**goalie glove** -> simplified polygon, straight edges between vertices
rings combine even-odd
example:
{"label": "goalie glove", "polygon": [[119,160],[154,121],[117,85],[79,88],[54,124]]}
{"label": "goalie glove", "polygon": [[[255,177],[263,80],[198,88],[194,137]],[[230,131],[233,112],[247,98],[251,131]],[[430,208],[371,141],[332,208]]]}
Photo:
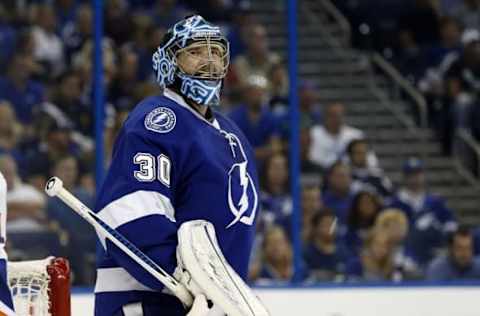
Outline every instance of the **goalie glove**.
{"label": "goalie glove", "polygon": [[224,257],[218,245],[213,225],[209,222],[204,220],[187,221],[182,224],[178,232],[178,238],[177,259],[181,273],[177,270],[177,279],[187,287],[196,297],[203,294],[215,304],[214,310],[220,308],[229,316],[269,316],[268,311],[252,291],[238,275],[228,263]]}

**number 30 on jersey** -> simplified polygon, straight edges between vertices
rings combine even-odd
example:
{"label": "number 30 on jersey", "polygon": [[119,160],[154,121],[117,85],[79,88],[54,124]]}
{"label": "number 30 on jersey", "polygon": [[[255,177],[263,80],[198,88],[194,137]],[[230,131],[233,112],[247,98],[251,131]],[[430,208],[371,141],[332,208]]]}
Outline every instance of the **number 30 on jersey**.
{"label": "number 30 on jersey", "polygon": [[162,183],[168,187],[170,186],[170,180],[171,162],[169,158],[165,155],[161,154],[155,158],[155,157],[148,153],[137,153],[133,159],[134,164],[139,165],[139,170],[134,171],[134,175],[137,180],[143,182],[153,182],[157,178]]}

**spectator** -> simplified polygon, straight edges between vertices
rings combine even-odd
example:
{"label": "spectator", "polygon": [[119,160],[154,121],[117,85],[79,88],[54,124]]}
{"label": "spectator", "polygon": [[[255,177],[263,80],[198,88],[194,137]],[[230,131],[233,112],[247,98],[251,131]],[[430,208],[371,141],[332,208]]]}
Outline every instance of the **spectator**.
{"label": "spectator", "polygon": [[229,41],[230,45],[230,54],[231,60],[235,60],[237,56],[245,54],[247,45],[246,43],[249,39],[250,34],[248,32],[251,25],[255,24],[255,20],[251,10],[247,7],[242,6],[242,3],[240,3],[237,9],[232,11],[232,22],[228,30],[227,37]]}
{"label": "spectator", "polygon": [[42,110],[52,117],[59,119],[62,117],[65,122],[77,131],[86,136],[93,137],[93,113],[88,104],[84,104],[82,97],[83,86],[79,75],[72,71],[67,71],[57,78],[57,84],[56,89],[54,89],[50,98],[53,104],[47,106],[42,104]]}
{"label": "spectator", "polygon": [[53,78],[61,73],[65,67],[65,62],[63,48],[63,44],[59,36],[56,34],[57,30],[57,20],[54,9],[51,5],[45,3],[38,6],[35,18],[35,25],[32,29],[32,33],[34,41],[35,48],[33,52],[35,60],[46,66],[44,75],[49,79]]}
{"label": "spectator", "polygon": [[66,24],[62,31],[62,42],[64,43],[67,63],[70,64],[74,53],[78,52],[81,48],[92,35],[93,31],[93,13],[90,5],[85,4],[81,4],[78,8],[75,19],[74,21],[71,21]]}
{"label": "spectator", "polygon": [[[93,41],[89,40],[82,47],[82,49],[73,56],[72,65],[74,70],[79,74],[85,88],[89,89],[86,93],[86,98],[89,100],[84,102],[89,104],[92,81],[93,57]],[[104,80],[105,88],[108,89],[113,81],[117,69],[115,63],[116,60],[115,47],[112,41],[105,37],[102,41],[102,56],[104,75]]]}
{"label": "spectator", "polygon": [[429,266],[426,275],[427,280],[434,281],[446,281],[465,280],[480,279],[480,258],[475,258],[473,252],[473,238],[472,233],[467,227],[460,227],[459,229],[452,233],[448,240],[448,254],[445,256],[438,256]]}
{"label": "spectator", "polygon": [[440,19],[440,41],[429,49],[427,53],[427,58],[430,67],[434,67],[438,66],[447,55],[451,53],[455,53],[457,54],[461,53],[462,48],[461,37],[461,29],[456,20],[448,16],[445,16]]}
{"label": "spectator", "polygon": [[345,265],[348,255],[345,247],[338,237],[334,228],[335,215],[327,209],[315,214],[312,221],[313,227],[313,233],[311,238],[305,245],[304,258],[310,273],[310,277],[317,281],[332,281],[344,274]]}
{"label": "spectator", "polygon": [[439,23],[439,19],[438,14],[434,5],[434,1],[430,0],[414,0],[412,6],[399,20],[400,29],[411,33],[416,43],[422,46],[430,45],[437,41],[438,41]]}
{"label": "spectator", "polygon": [[[47,200],[47,205],[46,209],[49,220],[57,222],[69,235],[69,256],[74,274],[74,284],[91,284],[94,280],[94,271],[93,267],[95,259],[95,250],[96,236],[94,231],[89,224],[69,209],[70,208],[57,198],[50,196]],[[93,208],[93,197],[84,189],[78,185],[79,166],[75,157],[71,156],[66,156],[57,160],[52,169],[50,174],[62,178],[64,187],[71,192],[88,207]],[[82,248],[82,252],[77,250]]]}
{"label": "spectator", "polygon": [[476,0],[464,0],[458,2],[456,6],[451,9],[452,15],[455,18],[461,23],[463,28],[475,29],[480,30],[480,1]]}
{"label": "spectator", "polygon": [[321,106],[318,102],[319,96],[315,85],[312,81],[302,80],[299,86],[298,93],[299,101],[300,115],[306,118],[315,124],[322,124],[322,119]]}
{"label": "spectator", "polygon": [[353,179],[360,183],[364,190],[369,190],[375,192],[380,196],[387,198],[393,194],[393,186],[391,182],[380,168],[369,166],[368,161],[369,153],[371,153],[368,143],[365,139],[355,139],[349,143],[346,150],[347,155],[344,160],[350,165]]}
{"label": "spectator", "polygon": [[138,55],[132,50],[126,47],[125,47],[120,50],[119,62],[119,68],[111,87],[109,95],[110,101],[114,104],[115,108],[131,109],[135,104],[135,100],[132,92],[133,92],[138,84]]}
{"label": "spectator", "polygon": [[465,30],[462,36],[462,43],[464,47],[463,54],[451,58],[451,62],[444,67],[446,70],[445,77],[457,80],[461,83],[461,89],[464,91],[480,91],[480,86],[478,77],[480,76],[478,73],[480,68],[480,54],[479,50],[480,42],[480,32],[477,30],[473,30]]}
{"label": "spectator", "polygon": [[[239,81],[239,86],[243,88],[248,82],[250,76],[253,75],[261,76],[268,79],[268,73],[272,66],[279,62],[280,59],[278,55],[270,51],[268,45],[268,40],[266,30],[261,24],[255,24],[250,26],[247,32],[248,36],[248,40],[246,41],[247,49],[246,54],[238,56],[233,62],[233,69]],[[266,86],[270,86],[269,82]]]}
{"label": "spectator", "polygon": [[[315,85],[311,82],[306,80],[301,82],[298,91],[299,95],[300,123],[301,128],[310,128],[315,124],[321,124],[321,110],[320,106],[317,102],[318,97]],[[278,106],[273,110],[275,114],[279,119],[279,122],[282,138],[288,139],[290,135],[290,123],[291,119],[289,114],[288,105],[288,101],[285,97],[285,102],[283,106]],[[273,98],[271,102],[274,102]]]}
{"label": "spectator", "polygon": [[252,275],[254,281],[259,284],[294,282],[299,282],[304,280],[306,276],[306,272],[304,268],[295,270],[293,264],[293,255],[291,246],[286,234],[282,228],[277,226],[272,226],[266,231],[262,245],[262,257],[261,265],[257,272]]}
{"label": "spectator", "polygon": [[425,59],[425,54],[424,50],[416,41],[411,31],[405,30],[400,30],[398,36],[398,47],[396,53],[395,64],[404,75],[416,81],[422,76],[428,63]]}
{"label": "spectator", "polygon": [[41,136],[40,142],[26,154],[26,161],[28,168],[28,175],[27,180],[32,184],[41,190],[42,190],[46,181],[50,176],[50,171],[57,160],[61,157],[68,155],[78,155],[78,149],[74,144],[72,140],[72,131],[70,127],[54,120],[48,120],[45,127],[45,131],[40,130]]}
{"label": "spectator", "polygon": [[61,31],[65,25],[70,22],[73,21],[78,10],[79,4],[80,3],[76,0],[55,0],[54,3],[55,12],[57,17],[59,28]]}
{"label": "spectator", "polygon": [[157,1],[155,5],[153,19],[156,26],[163,28],[167,28],[174,24],[178,21],[182,19],[191,12],[180,4],[179,4],[177,0],[165,0],[161,1]]}
{"label": "spectator", "polygon": [[377,195],[367,191],[359,191],[353,198],[351,206],[348,212],[346,233],[345,236],[345,241],[348,248],[351,253],[358,255],[363,246],[368,233],[372,229],[377,218],[380,213],[382,206]]}
{"label": "spectator", "polygon": [[[345,109],[344,105],[341,103],[329,103],[325,111],[324,124],[322,125],[315,125],[312,129],[311,135],[312,143],[310,155],[310,159],[315,163],[321,166],[322,168],[327,169],[344,153],[348,144],[355,139],[364,138],[363,132],[355,128],[349,126],[344,123]],[[372,157],[369,163],[372,166],[377,166],[376,157]]]}
{"label": "spectator", "polygon": [[[161,41],[166,30],[165,28],[157,27],[154,24],[151,17],[145,14],[136,14],[132,20],[133,25],[132,28],[132,41],[126,44],[130,49],[136,53],[138,57],[139,79],[143,81],[148,79],[152,79],[153,73],[151,63],[151,59],[152,51],[155,51]],[[155,88],[158,89],[157,85]]]}
{"label": "spectator", "polygon": [[289,100],[288,99],[288,92],[289,86],[288,77],[288,73],[283,63],[279,61],[278,63],[273,64],[271,68],[268,72],[268,80],[270,83],[270,99],[269,104],[271,109],[275,112],[281,115],[285,113],[287,109]]}
{"label": "spectator", "polygon": [[414,259],[421,267],[429,262],[434,256],[436,251],[444,246],[445,237],[450,232],[456,229],[457,225],[453,212],[445,205],[444,199],[427,191],[423,161],[411,156],[404,164],[404,184],[394,197],[390,206],[402,210],[408,218],[411,229],[409,244],[409,251]]}
{"label": "spectator", "polygon": [[121,109],[117,112],[116,112],[112,121],[107,127],[105,131],[105,156],[108,162],[109,162],[112,155],[113,146],[118,133],[125,120],[127,119],[129,112],[127,109]]}
{"label": "spectator", "polygon": [[266,96],[267,81],[265,77],[253,75],[248,77],[247,85],[244,91],[244,96],[245,104],[237,107],[228,115],[240,128],[254,148],[257,160],[261,162],[273,154],[281,150],[281,144],[278,132],[278,121],[268,107]]}
{"label": "spectator", "polygon": [[290,219],[292,211],[292,203],[288,188],[288,181],[289,171],[287,157],[279,152],[270,157],[265,163],[261,179],[262,183],[261,187],[262,189],[260,199],[260,203],[262,211],[260,215],[260,231],[273,224],[282,225],[286,231],[290,231]]}
{"label": "spectator", "polygon": [[193,0],[184,0],[185,3],[196,12],[207,20],[213,23],[222,25],[227,22],[231,20],[231,11],[237,9],[232,7],[235,3],[232,1],[228,1],[208,0],[200,2]]}
{"label": "spectator", "polygon": [[0,3],[0,71],[2,74],[5,70],[4,67],[10,59],[15,49],[16,32],[13,26],[10,24],[8,22],[7,12],[4,7]]}
{"label": "spectator", "polygon": [[332,166],[327,174],[327,182],[326,189],[323,196],[323,200],[326,207],[333,210],[339,221],[341,232],[341,234],[345,233],[345,226],[349,209],[350,209],[355,190],[352,180],[350,167],[339,161]]}
{"label": "spectator", "polygon": [[393,253],[394,253],[393,245],[389,241],[389,237],[384,231],[378,230],[371,230],[366,238],[365,243],[359,258],[352,257],[347,263],[346,268],[346,276],[348,281],[400,281],[402,278],[401,271],[396,271],[395,269]]}
{"label": "spectator", "polygon": [[24,157],[19,148],[18,143],[20,139],[21,135],[21,127],[16,119],[15,113],[11,105],[8,101],[0,101],[0,154],[10,154],[21,167],[24,161]]}
{"label": "spectator", "polygon": [[33,109],[44,100],[44,90],[41,84],[31,79],[35,66],[34,60],[30,56],[21,54],[15,54],[9,63],[8,68],[7,75],[0,79],[0,99],[4,99],[10,102],[14,107],[18,120],[24,124],[30,124],[32,121],[32,117]]}
{"label": "spectator", "polygon": [[11,156],[5,154],[0,156],[0,171],[5,177],[7,184],[7,197],[8,219],[7,232],[36,232],[46,230],[45,202],[45,197],[33,187],[22,182],[17,171],[17,166],[14,160]]}
{"label": "spectator", "polygon": [[12,251],[9,255],[17,260],[30,260],[42,258],[49,256],[65,256],[63,245],[59,235],[49,224],[45,212],[45,196],[32,186],[24,183],[20,180],[15,162],[11,156],[7,155],[0,155],[0,171],[5,177],[7,184],[7,206],[8,210],[7,233],[9,237],[9,241]]}
{"label": "spectator", "polygon": [[325,172],[319,165],[312,162],[309,157],[311,145],[311,128],[312,124],[308,120],[304,120],[300,122],[300,163],[301,173],[302,178],[311,178],[316,179]]}
{"label": "spectator", "polygon": [[480,91],[480,33],[476,30],[467,30],[462,36],[462,42],[465,46],[462,55],[458,55],[452,54],[445,58],[445,62],[441,66],[442,71],[443,69],[444,93],[438,102],[442,105],[439,110],[433,112],[434,126],[442,143],[444,153],[448,155],[451,152],[455,129],[460,126],[466,127],[468,119],[467,116],[468,110],[473,102],[474,98],[476,92]]}
{"label": "spectator", "polygon": [[418,267],[408,253],[406,248],[406,244],[409,228],[408,220],[405,214],[401,210],[390,208],[382,211],[375,220],[374,229],[384,231],[393,247],[393,260],[397,271],[401,271],[405,279],[406,278],[420,278],[420,272]]}
{"label": "spectator", "polygon": [[302,188],[301,202],[302,212],[302,241],[306,242],[312,239],[313,224],[313,219],[317,213],[318,213],[324,208],[323,203],[321,195],[321,191],[319,185],[311,184],[313,185],[303,185]]}
{"label": "spectator", "polygon": [[129,10],[129,5],[128,1],[124,0],[107,0],[105,6],[105,19],[104,23],[105,27],[105,32],[106,36],[112,39],[117,46],[130,40],[130,31],[132,26],[131,17],[131,13]]}

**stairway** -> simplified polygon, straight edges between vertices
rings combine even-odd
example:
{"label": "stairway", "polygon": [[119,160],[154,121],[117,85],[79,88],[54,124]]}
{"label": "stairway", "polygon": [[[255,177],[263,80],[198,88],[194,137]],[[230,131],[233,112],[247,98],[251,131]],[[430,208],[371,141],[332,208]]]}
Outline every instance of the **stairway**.
{"label": "stairway", "polygon": [[[347,106],[347,123],[364,131],[379,158],[381,166],[397,186],[403,177],[401,171],[403,162],[408,156],[416,155],[424,158],[427,170],[427,179],[430,190],[446,198],[448,204],[456,213],[461,221],[476,225],[480,224],[480,186],[462,173],[452,159],[443,156],[439,144],[431,130],[416,128],[411,115],[411,105],[390,93],[391,83],[384,77],[372,71],[370,60],[359,51],[340,45],[342,33],[340,28],[326,16],[317,0],[299,0],[298,46],[299,68],[299,77],[311,80],[318,86],[320,98],[319,103],[325,104],[331,101],[341,101]],[[259,21],[267,27],[271,49],[286,57],[287,51],[287,22],[285,13],[276,0],[252,1],[254,11]]]}

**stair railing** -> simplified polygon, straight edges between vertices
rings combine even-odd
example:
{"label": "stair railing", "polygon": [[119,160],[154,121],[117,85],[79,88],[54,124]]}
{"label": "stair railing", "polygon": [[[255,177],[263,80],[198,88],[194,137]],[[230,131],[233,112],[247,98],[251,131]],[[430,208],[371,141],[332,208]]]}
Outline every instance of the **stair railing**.
{"label": "stair railing", "polygon": [[458,128],[455,133],[453,149],[454,151],[454,160],[455,164],[459,170],[466,178],[470,183],[480,188],[480,182],[478,178],[480,174],[480,145],[465,128]]}

